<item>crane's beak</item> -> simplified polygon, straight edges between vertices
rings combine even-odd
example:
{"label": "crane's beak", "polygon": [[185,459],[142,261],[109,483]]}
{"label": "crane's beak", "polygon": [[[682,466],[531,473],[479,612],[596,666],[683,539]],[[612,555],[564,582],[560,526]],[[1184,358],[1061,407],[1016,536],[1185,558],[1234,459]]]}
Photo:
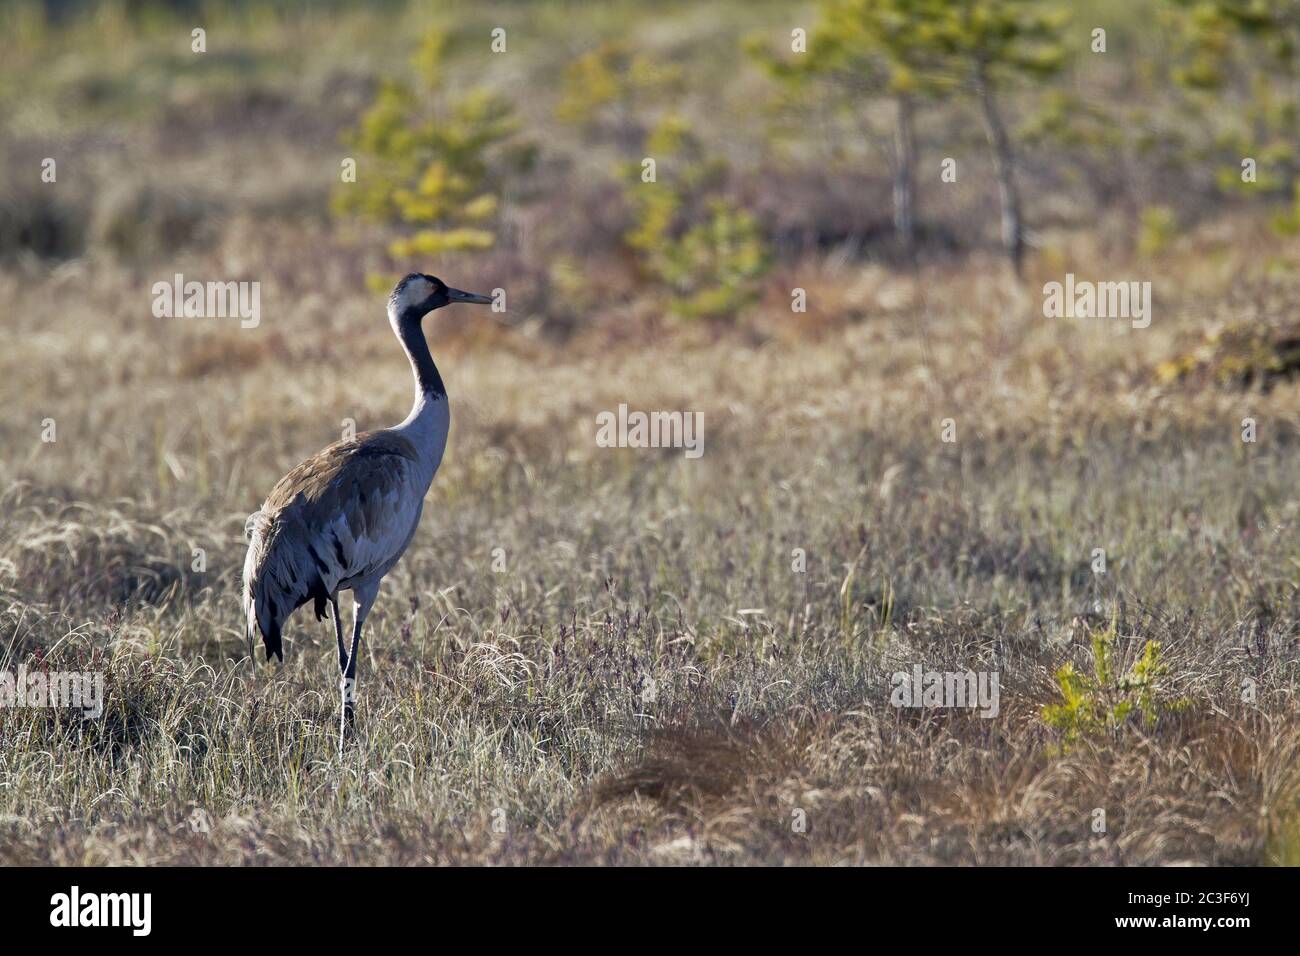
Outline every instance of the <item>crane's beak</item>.
{"label": "crane's beak", "polygon": [[460,302],[472,304],[492,305],[494,301],[491,296],[468,292],[448,287],[447,292],[449,302]]}

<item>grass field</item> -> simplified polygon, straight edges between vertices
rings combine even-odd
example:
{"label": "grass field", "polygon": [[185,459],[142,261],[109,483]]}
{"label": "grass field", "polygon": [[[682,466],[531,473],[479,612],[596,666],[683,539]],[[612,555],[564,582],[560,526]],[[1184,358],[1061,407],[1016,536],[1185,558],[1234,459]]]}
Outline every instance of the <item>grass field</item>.
{"label": "grass field", "polygon": [[[58,151],[67,210],[112,225],[109,187],[178,194],[163,224],[131,205],[127,254],[108,251],[119,231],[101,225],[66,255],[8,257],[0,271],[0,669],[102,670],[108,699],[98,721],[50,708],[0,707],[0,862],[18,863],[1300,864],[1300,382],[1237,386],[1207,376],[1161,377],[1161,363],[1188,352],[1215,323],[1289,321],[1300,305],[1300,240],[1266,232],[1261,211],[1246,205],[1185,225],[1161,248],[1135,255],[1121,224],[1100,213],[1081,229],[1053,219],[1047,193],[1029,208],[1047,223],[1019,281],[977,230],[961,254],[928,256],[912,269],[838,247],[778,257],[755,305],[734,324],[667,321],[658,300],[570,240],[581,278],[610,296],[593,307],[565,284],[538,282],[505,317],[451,307],[425,321],[452,403],[452,437],[412,547],[385,583],[362,644],[356,733],[340,758],[333,628],[302,609],[288,626],[285,664],[247,659],[238,595],[246,518],[286,470],[338,437],[348,418],[361,430],[400,422],[410,404],[409,372],[372,290],[372,234],[333,221],[326,209],[339,133],[359,109],[349,77],[382,71],[384,30],[414,15],[393,11],[259,26],[240,53],[193,78],[167,60],[167,24],[129,29],[102,54],[66,55],[19,95],[20,62],[5,69],[8,169]],[[1119,676],[1156,640],[1161,667],[1145,709],[1071,741],[1043,712],[1061,701],[1060,668],[1094,672],[1093,637],[1112,629]],[[1155,319],[1147,330],[1104,320],[1044,319],[1041,288],[1064,273],[1152,281]],[[260,280],[263,320],[153,318],[148,289],[173,274]],[[703,412],[705,452],[598,448],[596,415],[619,406]],[[891,674],[923,669],[998,673],[999,714],[891,706]],[[584,230],[581,158],[561,171],[543,165],[541,196],[513,212],[520,236]],[[424,267],[463,289],[510,287],[547,255],[542,238],[477,256],[447,256]],[[571,53],[541,41],[491,75],[506,89],[542,89]],[[735,14],[721,4],[709,16],[681,8],[647,42],[693,30],[700,64]],[[546,4],[530,21],[582,48],[562,5]],[[27,41],[31,50],[84,49],[76,25]],[[972,195],[934,213],[960,223],[982,200]],[[718,95],[742,98],[759,80],[743,73]],[[624,7],[583,30],[627,29]],[[808,289],[809,313],[789,314],[791,287]],[[1126,696],[1118,676],[1099,693],[1109,704]],[[448,6],[468,34],[481,15]],[[779,9],[762,4],[754,23],[782,22]],[[553,124],[541,106],[529,113],[539,135]],[[351,71],[325,69],[349,50]]]}

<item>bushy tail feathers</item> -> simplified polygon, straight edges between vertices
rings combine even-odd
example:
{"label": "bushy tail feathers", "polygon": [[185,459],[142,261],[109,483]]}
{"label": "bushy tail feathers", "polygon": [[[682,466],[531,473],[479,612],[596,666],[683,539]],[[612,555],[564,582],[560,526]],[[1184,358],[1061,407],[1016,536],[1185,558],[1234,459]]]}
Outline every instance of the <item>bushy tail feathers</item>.
{"label": "bushy tail feathers", "polygon": [[243,601],[249,657],[252,658],[255,633],[260,632],[268,661],[273,655],[283,661],[279,604],[269,592],[267,560],[273,549],[272,521],[265,512],[259,511],[249,516],[245,529],[249,546],[244,567],[243,584]]}
{"label": "bushy tail feathers", "polygon": [[268,660],[273,656],[283,661],[281,634],[283,624],[294,611],[309,601],[313,601],[316,618],[320,620],[327,615],[326,609],[337,582],[337,570],[326,567],[327,562],[320,557],[320,550],[300,525],[281,516],[276,519],[260,511],[249,517],[246,527],[249,546],[244,569],[244,603],[247,636],[251,656],[254,631],[260,631]]}

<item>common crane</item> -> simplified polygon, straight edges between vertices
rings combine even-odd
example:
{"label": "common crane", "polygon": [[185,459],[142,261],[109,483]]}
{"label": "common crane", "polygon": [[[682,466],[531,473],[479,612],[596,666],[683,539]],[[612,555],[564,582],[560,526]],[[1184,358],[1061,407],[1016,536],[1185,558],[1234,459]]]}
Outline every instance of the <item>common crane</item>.
{"label": "common crane", "polygon": [[[364,433],[335,443],[298,465],[276,484],[260,509],[248,518],[246,529],[249,545],[244,568],[243,599],[250,659],[255,631],[260,632],[268,660],[273,656],[283,661],[281,635],[285,620],[299,607],[312,600],[317,621],[331,606],[337,640],[341,695],[340,754],[354,707],[357,660],[363,623],[376,598],[381,581],[408,548],[420,520],[424,498],[444,453],[450,421],[445,387],[430,352],[421,324],[426,314],[452,303],[492,304],[492,297],[452,289],[436,277],[412,272],[398,283],[388,299],[388,319],[411,364],[416,393],[409,416],[398,426]],[[350,645],[346,647],[337,594],[351,589],[355,604]]]}

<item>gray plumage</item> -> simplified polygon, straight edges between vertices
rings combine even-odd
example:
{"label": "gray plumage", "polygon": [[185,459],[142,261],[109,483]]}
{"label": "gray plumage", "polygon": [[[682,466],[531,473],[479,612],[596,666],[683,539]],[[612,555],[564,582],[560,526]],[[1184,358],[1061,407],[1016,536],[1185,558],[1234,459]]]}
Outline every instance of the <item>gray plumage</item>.
{"label": "gray plumage", "polygon": [[[261,507],[246,522],[248,545],[243,578],[243,603],[250,657],[255,636],[260,633],[267,657],[283,658],[282,630],[288,618],[298,608],[311,601],[318,621],[332,608],[338,645],[344,720],[351,716],[357,654],[362,624],[377,595],[380,583],[409,546],[421,517],[424,497],[443,456],[450,422],[445,391],[420,325],[424,314],[453,302],[492,303],[489,297],[453,290],[432,276],[412,273],[399,282],[389,299],[389,320],[410,361],[417,393],[410,413],[401,424],[334,443],[297,466],[277,483]],[[336,597],[344,590],[352,590],[355,602],[351,650],[345,646]]]}

